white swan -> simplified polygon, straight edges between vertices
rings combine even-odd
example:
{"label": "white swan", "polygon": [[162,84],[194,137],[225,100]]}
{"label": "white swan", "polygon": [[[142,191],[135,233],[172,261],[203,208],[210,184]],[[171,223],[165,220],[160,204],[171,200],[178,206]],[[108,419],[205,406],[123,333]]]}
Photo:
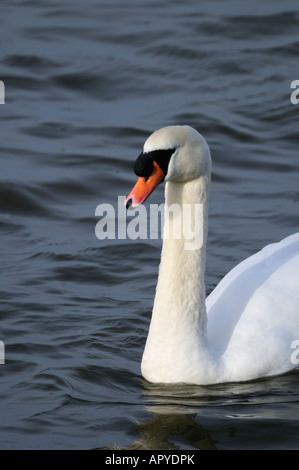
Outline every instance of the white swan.
{"label": "white swan", "polygon": [[208,207],[211,161],[209,148],[203,137],[190,126],[169,126],[156,131],[145,142],[143,152],[135,162],[135,171],[139,178],[134,188],[126,200],[127,207],[141,204],[164,178],[166,207],[176,202],[182,209],[184,203],[192,206],[192,214],[195,215],[195,204],[202,204],[203,243],[200,249],[186,250],[184,235],[178,240],[173,233],[175,218],[169,220],[169,238],[164,237],[156,293],[149,332],[141,364],[142,375],[150,382],[208,384],[224,382],[243,381],[284,373],[296,367],[292,360],[292,342],[299,339],[299,232],[275,244],[270,245],[241,263],[227,274],[211,294],[205,299],[204,273],[205,269]]}

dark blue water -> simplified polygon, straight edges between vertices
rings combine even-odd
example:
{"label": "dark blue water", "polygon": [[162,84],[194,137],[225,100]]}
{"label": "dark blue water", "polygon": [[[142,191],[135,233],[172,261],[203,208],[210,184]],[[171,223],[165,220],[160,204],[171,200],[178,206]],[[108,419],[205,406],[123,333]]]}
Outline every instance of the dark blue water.
{"label": "dark blue water", "polygon": [[[141,379],[140,363],[150,319],[161,246],[161,240],[97,240],[95,209],[101,202],[116,206],[118,195],[127,195],[136,179],[132,166],[150,132],[169,124],[189,124],[201,132],[210,144],[213,160],[206,287],[208,293],[234,265],[267,244],[298,231],[299,185],[298,129],[299,105],[291,104],[291,81],[299,79],[298,52],[299,3],[294,1],[164,1],[40,1],[2,0],[0,8],[0,79],[5,83],[5,104],[0,106],[0,150],[1,306],[0,339],[5,345],[5,364],[0,366],[0,448],[5,449],[102,449],[106,448],[153,449],[299,449],[298,373],[255,382],[204,387],[182,386],[154,386]],[[163,202],[162,186],[151,197],[151,202]]]}

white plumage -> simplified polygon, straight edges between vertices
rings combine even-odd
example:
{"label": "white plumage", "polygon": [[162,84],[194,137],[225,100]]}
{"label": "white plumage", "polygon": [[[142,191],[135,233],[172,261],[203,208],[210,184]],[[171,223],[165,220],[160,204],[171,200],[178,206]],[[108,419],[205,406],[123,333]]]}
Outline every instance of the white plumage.
{"label": "white plumage", "polygon": [[211,294],[205,300],[204,270],[205,266],[211,160],[208,145],[201,135],[189,126],[170,126],[157,131],[149,137],[144,146],[144,153],[170,148],[177,149],[170,160],[165,180],[165,205],[178,204],[189,204],[194,210],[195,204],[202,204],[203,243],[199,250],[185,250],[185,238],[177,239],[171,237],[173,220],[169,221],[170,237],[163,240],[158,282],[150,327],[141,365],[143,376],[151,382],[208,384],[235,381],[243,381],[287,372],[297,366],[291,362],[291,342],[299,339],[299,234],[292,235],[278,243],[270,245],[241,263],[228,273]]}

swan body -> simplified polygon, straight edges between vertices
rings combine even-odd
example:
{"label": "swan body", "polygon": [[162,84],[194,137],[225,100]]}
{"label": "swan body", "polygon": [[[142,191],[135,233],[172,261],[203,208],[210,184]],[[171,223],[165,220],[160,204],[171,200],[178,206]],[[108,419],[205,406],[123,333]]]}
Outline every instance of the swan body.
{"label": "swan body", "polygon": [[192,228],[196,229],[196,207],[201,206],[200,221],[202,232],[202,244],[194,249],[188,249],[186,234],[183,229],[180,238],[174,232],[175,216],[166,218],[164,228],[168,235],[163,240],[157,287],[150,326],[141,365],[142,375],[152,383],[178,383],[207,384],[249,380],[284,373],[296,367],[291,360],[292,350],[291,345],[294,340],[299,340],[299,233],[292,235],[281,241],[267,246],[238,265],[224,277],[211,294],[206,298],[204,281],[208,219],[208,209],[211,163],[210,151],[205,139],[195,130],[188,126],[168,126],[155,132],[146,140],[142,153],[136,161],[135,171],[140,178],[127,199],[127,207],[144,202],[156,185],[165,182],[165,204],[167,208],[175,204],[182,209],[187,205],[190,209]]}

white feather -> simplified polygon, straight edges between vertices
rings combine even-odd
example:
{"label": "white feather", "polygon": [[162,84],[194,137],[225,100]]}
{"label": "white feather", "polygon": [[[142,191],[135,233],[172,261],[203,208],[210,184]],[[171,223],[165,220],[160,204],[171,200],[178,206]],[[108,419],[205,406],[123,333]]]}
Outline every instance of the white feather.
{"label": "white feather", "polygon": [[[208,207],[211,161],[208,145],[201,135],[188,126],[171,126],[157,131],[145,142],[144,151],[172,148],[177,149],[170,161],[166,180],[165,195],[166,205],[177,204],[190,204],[194,210],[195,204],[202,204],[203,243],[201,248],[193,251],[184,249],[186,240],[172,237],[163,240],[158,282],[150,327],[141,365],[143,376],[151,382],[207,384],[234,381],[244,381],[286,372],[297,366],[291,363],[291,342],[299,338],[299,234],[293,235],[278,243],[270,245],[241,263],[227,274],[206,300],[204,280],[208,215]],[[174,221],[170,219],[169,226],[171,235]]]}

